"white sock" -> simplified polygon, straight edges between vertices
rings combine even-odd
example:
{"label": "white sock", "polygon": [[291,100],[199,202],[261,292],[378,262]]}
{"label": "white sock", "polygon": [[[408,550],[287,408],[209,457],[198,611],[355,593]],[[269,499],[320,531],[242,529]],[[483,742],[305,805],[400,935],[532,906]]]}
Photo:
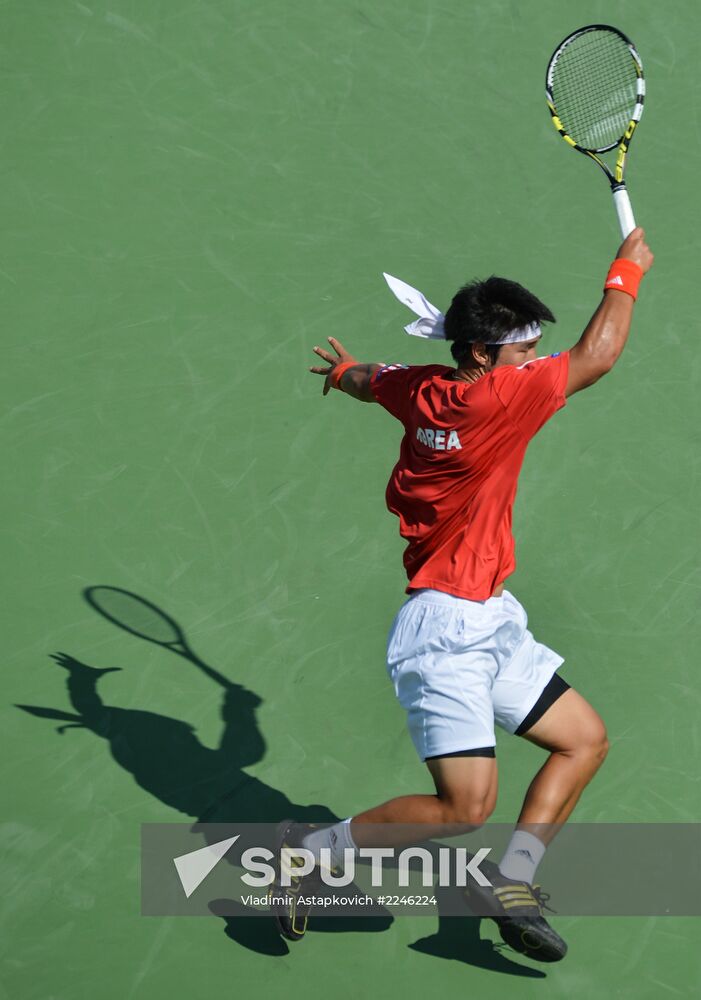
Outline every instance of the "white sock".
{"label": "white sock", "polygon": [[302,840],[302,846],[313,853],[317,864],[320,864],[320,848],[328,848],[331,852],[331,858],[336,866],[343,868],[345,858],[344,849],[350,849],[357,852],[357,846],[352,837],[350,827],[352,816],[338,823],[320,830],[316,830],[304,836]]}
{"label": "white sock", "polygon": [[546,845],[534,835],[526,831],[520,830],[515,830],[499,866],[501,874],[516,881],[524,881],[532,884],[536,870],[546,850]]}

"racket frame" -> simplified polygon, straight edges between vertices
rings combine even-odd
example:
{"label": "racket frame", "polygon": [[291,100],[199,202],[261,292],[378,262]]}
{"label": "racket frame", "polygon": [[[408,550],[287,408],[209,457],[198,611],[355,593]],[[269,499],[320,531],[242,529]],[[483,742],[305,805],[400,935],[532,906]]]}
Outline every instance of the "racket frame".
{"label": "racket frame", "polygon": [[[94,585],[83,590],[83,596],[93,609],[113,624],[132,635],[160,646],[173,652],[187,660],[201,670],[204,674],[227,690],[246,690],[240,685],[236,684],[207,664],[192,650],[183,631],[175,620],[158,606],[139,595],[121,588],[108,585]],[[176,638],[167,642],[157,638],[128,624],[121,618],[107,610],[96,596],[96,591],[107,591],[128,597],[131,601],[147,608],[168,625],[173,632]]]}
{"label": "racket frame", "polygon": [[[106,585],[94,585],[83,590],[83,595],[86,601],[101,615],[113,624],[137,637],[169,649],[190,659],[196,658],[194,653],[190,650],[182,630],[174,619],[160,608],[146,599],[122,588]],[[131,601],[147,608],[168,625],[176,637],[170,641],[166,642],[156,638],[129,625],[106,609],[95,595],[95,591],[107,591],[128,597]]]}
{"label": "racket frame", "polygon": [[[602,170],[609,181],[622,233],[624,238],[634,229],[636,224],[623,176],[626,158],[632,137],[643,113],[645,98],[645,81],[641,59],[631,39],[618,29],[608,24],[591,24],[577,30],[566,37],[556,48],[549,61],[546,73],[546,97],[549,113],[554,126],[568,145],[592,159]],[[553,80],[555,68],[561,55],[573,41],[594,30],[605,31],[618,35],[627,46],[636,72],[637,83],[636,104],[631,118],[622,136],[606,146],[593,148],[580,145],[568,133],[557,113],[553,93]],[[613,172],[599,155],[610,151],[619,148]]]}

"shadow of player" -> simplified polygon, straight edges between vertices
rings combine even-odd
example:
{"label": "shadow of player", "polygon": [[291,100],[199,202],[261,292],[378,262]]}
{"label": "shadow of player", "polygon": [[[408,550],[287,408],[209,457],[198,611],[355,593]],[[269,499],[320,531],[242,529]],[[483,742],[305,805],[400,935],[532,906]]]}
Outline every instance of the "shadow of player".
{"label": "shadow of player", "polygon": [[[61,722],[58,732],[82,728],[107,741],[114,761],[130,774],[141,789],[204,826],[200,832],[207,836],[206,824],[257,823],[275,824],[290,816],[301,822],[332,823],[340,818],[322,804],[300,804],[244,770],[263,758],[267,747],[256,720],[256,710],[263,700],[248,688],[230,681],[197,657],[186,644],[183,649],[168,647],[187,659],[222,689],[221,714],[223,725],[218,746],[212,749],[201,744],[193,727],[184,721],[146,710],[120,708],[105,703],[98,687],[104,677],[122,668],[95,668],[66,653],[52,654],[53,661],[67,673],[67,690],[74,712],[32,705],[16,706],[34,716]],[[544,975],[508,960],[489,941],[479,940],[480,918],[439,918],[438,932],[409,946],[414,950],[436,957],[460,960],[479,967],[525,975]],[[225,934],[240,945],[261,954],[276,956],[288,954],[288,944],[278,935],[272,922],[255,915],[242,904],[228,899],[211,901],[210,910],[225,920]],[[394,920],[387,910],[382,916],[311,917],[308,930],[334,933],[386,931]],[[105,614],[115,625],[122,623]]]}

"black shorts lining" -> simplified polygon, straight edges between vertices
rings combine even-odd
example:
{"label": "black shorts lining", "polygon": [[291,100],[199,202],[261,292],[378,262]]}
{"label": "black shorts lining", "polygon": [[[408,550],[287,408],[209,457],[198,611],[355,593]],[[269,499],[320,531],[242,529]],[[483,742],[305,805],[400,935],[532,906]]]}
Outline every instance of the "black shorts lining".
{"label": "black shorts lining", "polygon": [[495,746],[490,747],[474,748],[435,755],[424,758],[424,761],[453,757],[495,757]]}
{"label": "black shorts lining", "polygon": [[559,674],[554,673],[533,707],[515,731],[515,735],[521,736],[531,728],[544,714],[547,710],[570,686]]}

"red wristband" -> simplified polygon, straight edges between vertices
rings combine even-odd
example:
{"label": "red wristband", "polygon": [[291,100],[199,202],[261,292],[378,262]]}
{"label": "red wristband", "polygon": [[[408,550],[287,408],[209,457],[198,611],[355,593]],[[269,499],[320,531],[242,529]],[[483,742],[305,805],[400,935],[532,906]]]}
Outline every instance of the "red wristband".
{"label": "red wristband", "polygon": [[349,369],[358,365],[357,361],[351,361],[336,365],[330,375],[330,382],[332,387],[341,390],[340,381],[344,373]]}
{"label": "red wristband", "polygon": [[627,293],[635,300],[637,296],[639,284],[643,276],[642,268],[631,260],[623,258],[617,258],[613,262],[609,270],[605,284],[603,289],[613,289]]}

